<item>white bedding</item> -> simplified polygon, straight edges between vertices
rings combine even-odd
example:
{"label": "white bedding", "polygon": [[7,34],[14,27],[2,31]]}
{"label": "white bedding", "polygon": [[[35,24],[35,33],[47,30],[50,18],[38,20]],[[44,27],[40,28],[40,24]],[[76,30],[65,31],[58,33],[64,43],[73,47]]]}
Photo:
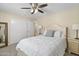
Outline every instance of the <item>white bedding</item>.
{"label": "white bedding", "polygon": [[33,37],[21,40],[17,45],[16,47],[17,51],[19,49],[27,55],[30,56],[60,56],[64,55],[64,52],[66,48],[66,40],[63,38],[50,37],[46,37],[42,35],[34,37]]}

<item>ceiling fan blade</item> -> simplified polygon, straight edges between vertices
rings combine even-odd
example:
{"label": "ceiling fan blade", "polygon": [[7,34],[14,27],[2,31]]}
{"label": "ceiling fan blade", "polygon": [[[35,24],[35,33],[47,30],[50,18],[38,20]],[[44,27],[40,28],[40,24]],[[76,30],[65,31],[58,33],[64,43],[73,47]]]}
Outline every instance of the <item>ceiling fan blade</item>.
{"label": "ceiling fan blade", "polygon": [[22,8],[20,9],[30,9],[32,8],[24,7]]}
{"label": "ceiling fan blade", "polygon": [[38,7],[41,8],[48,6],[47,4],[43,4]]}
{"label": "ceiling fan blade", "polygon": [[39,12],[44,13],[43,11],[38,9]]}

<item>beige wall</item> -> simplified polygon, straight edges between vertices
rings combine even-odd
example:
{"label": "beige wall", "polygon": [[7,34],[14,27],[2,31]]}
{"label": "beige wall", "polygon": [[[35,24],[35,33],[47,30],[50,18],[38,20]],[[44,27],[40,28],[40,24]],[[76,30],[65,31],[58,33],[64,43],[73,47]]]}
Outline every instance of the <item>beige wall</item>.
{"label": "beige wall", "polygon": [[[20,17],[21,16],[13,15],[13,14],[10,14],[5,12],[0,12],[0,22],[7,22],[8,23],[8,42],[9,42],[9,44],[16,43],[15,41],[18,41],[14,36],[16,36],[16,35],[21,35],[20,37],[18,37],[18,39],[21,37],[22,37],[22,38],[25,37],[25,34],[26,32],[23,31],[26,31],[26,29],[22,31],[22,29],[23,27],[27,27],[22,25],[23,25],[27,25],[25,24],[26,20],[28,20],[28,18],[27,17]],[[12,29],[12,26],[16,27],[16,25],[18,26],[19,29],[21,25],[21,29],[20,30],[18,30],[19,33],[16,34],[12,33],[15,31]],[[23,25],[20,24],[22,23]],[[18,23],[19,25],[17,25]],[[14,28],[15,30],[16,28]],[[13,38],[15,38],[14,40]],[[17,23],[17,24],[14,23]],[[16,31],[15,32],[16,33]],[[13,35],[15,35],[13,36]],[[24,35],[22,36],[22,35]],[[18,22],[19,22],[19,23]],[[13,25],[14,24],[14,25]],[[15,25],[15,26],[14,25]],[[20,26],[19,26],[20,25]],[[20,30],[21,30],[21,31]],[[20,32],[19,31],[20,31]],[[22,32],[23,32],[23,33]]]}
{"label": "beige wall", "polygon": [[42,24],[44,27],[48,27],[53,25],[56,24],[64,26],[69,27],[69,37],[75,36],[74,35],[74,31],[71,30],[73,29],[71,29],[73,24],[78,23],[79,23],[79,7],[74,7],[74,8],[66,10],[59,12],[55,13],[57,14],[52,14],[47,16],[41,17],[43,18],[38,19],[38,23],[39,21],[41,25]]}

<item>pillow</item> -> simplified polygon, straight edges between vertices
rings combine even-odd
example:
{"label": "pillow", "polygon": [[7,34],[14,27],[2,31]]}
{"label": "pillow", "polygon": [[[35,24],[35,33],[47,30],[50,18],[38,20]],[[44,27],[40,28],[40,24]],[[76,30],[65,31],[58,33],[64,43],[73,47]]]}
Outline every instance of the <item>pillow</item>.
{"label": "pillow", "polygon": [[54,35],[55,31],[53,30],[44,30],[46,31],[42,34],[45,36],[50,37],[54,37]]}
{"label": "pillow", "polygon": [[54,35],[54,37],[61,38],[63,34],[62,31],[56,31]]}

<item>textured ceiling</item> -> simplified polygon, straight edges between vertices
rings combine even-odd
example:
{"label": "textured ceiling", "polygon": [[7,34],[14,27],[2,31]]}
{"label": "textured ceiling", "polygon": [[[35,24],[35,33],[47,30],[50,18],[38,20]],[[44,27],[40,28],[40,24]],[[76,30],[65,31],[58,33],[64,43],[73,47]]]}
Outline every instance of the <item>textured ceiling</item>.
{"label": "textured ceiling", "polygon": [[47,15],[47,14],[59,12],[64,10],[69,9],[73,7],[79,7],[79,4],[77,3],[48,3],[48,6],[44,8],[43,7],[44,13],[44,14],[39,13],[39,12],[35,14],[31,15],[30,10],[29,9],[25,10],[19,9],[22,7],[32,7],[27,3],[0,3],[0,11],[6,12],[18,15],[25,16],[40,16]]}

